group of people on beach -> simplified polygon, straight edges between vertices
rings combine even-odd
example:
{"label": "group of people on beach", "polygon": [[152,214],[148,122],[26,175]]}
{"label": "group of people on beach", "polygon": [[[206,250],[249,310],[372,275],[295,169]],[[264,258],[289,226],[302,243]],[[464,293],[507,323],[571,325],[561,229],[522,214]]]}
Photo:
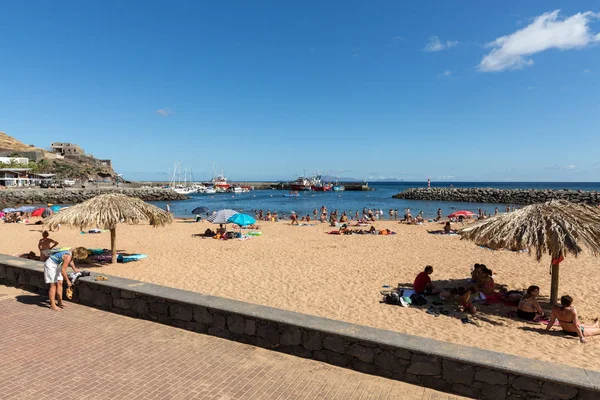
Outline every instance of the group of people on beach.
{"label": "group of people on beach", "polygon": [[509,304],[517,304],[517,316],[521,319],[527,321],[538,321],[546,323],[546,331],[550,330],[557,321],[564,332],[569,335],[578,337],[582,343],[586,342],[586,337],[600,335],[600,327],[598,318],[591,324],[583,324],[579,321],[577,311],[572,305],[573,299],[570,295],[561,296],[560,305],[553,305],[548,316],[537,300],[540,293],[540,287],[535,285],[529,286],[525,292],[513,290],[500,289],[496,292],[493,272],[483,264],[475,264],[471,272],[471,278],[467,287],[463,286],[455,288],[439,288],[433,285],[430,276],[433,272],[433,267],[429,265],[416,276],[413,285],[414,292],[421,295],[438,295],[442,301],[456,301],[458,312],[466,312],[476,316],[477,310],[473,303],[476,298],[486,304],[503,301]]}

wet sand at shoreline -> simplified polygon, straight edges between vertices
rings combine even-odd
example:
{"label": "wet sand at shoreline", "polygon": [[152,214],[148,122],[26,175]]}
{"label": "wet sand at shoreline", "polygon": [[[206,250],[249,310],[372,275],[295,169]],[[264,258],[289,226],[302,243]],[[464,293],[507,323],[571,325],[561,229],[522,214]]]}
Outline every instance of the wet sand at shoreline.
{"label": "wet sand at shoreline", "polygon": [[[544,333],[544,325],[527,323],[506,317],[506,312],[515,309],[502,306],[480,306],[479,326],[461,323],[459,319],[446,316],[435,317],[425,313],[425,308],[405,308],[380,303],[382,285],[412,284],[415,276],[428,264],[434,266],[433,282],[445,287],[464,285],[473,263],[483,263],[494,271],[496,284],[520,291],[533,284],[541,286],[541,302],[546,302],[550,291],[549,258],[544,258],[540,263],[526,253],[488,250],[454,236],[428,235],[427,230],[441,229],[443,225],[406,226],[393,221],[378,221],[373,224],[379,229],[389,228],[399,234],[388,236],[362,235],[336,236],[323,233],[333,229],[325,224],[310,226],[290,226],[288,222],[260,223],[262,236],[243,241],[233,240],[223,241],[191,236],[216,227],[206,222],[190,223],[179,220],[164,228],[120,225],[117,229],[117,247],[127,252],[148,254],[148,258],[138,262],[103,266],[93,271],[315,315],[543,360],[600,370],[600,336],[588,339],[588,344],[580,344],[577,338],[567,337],[556,327],[552,333]],[[570,294],[583,322],[589,323],[600,314],[600,262],[588,253],[577,258],[569,257],[561,264],[559,295]],[[42,227],[34,225],[0,223],[0,251],[5,254],[18,254],[36,250]],[[97,248],[107,248],[110,244],[110,233],[81,235],[78,229],[64,227],[50,236],[63,246]]]}

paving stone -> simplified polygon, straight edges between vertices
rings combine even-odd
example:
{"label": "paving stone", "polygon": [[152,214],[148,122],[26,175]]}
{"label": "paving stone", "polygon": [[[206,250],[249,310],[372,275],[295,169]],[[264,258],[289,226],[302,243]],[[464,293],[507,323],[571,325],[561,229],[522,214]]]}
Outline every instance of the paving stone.
{"label": "paving stone", "polygon": [[372,348],[364,347],[358,344],[351,344],[346,350],[346,354],[355,357],[363,362],[372,364],[374,360],[374,352]]}
{"label": "paving stone", "polygon": [[578,393],[578,389],[574,387],[562,384],[558,384],[553,382],[544,382],[542,389],[542,393],[550,395],[559,399],[570,399],[575,397]]}
{"label": "paving stone", "polygon": [[475,375],[475,368],[471,365],[445,360],[442,362],[443,368],[443,373],[442,375],[444,379],[451,382],[460,384],[469,385],[472,383]]}
{"label": "paving stone", "polygon": [[519,390],[524,390],[532,392],[541,392],[541,386],[539,380],[527,377],[519,376],[512,382],[512,387]]}
{"label": "paving stone", "polygon": [[289,326],[284,328],[280,338],[280,345],[298,345],[302,343],[302,331],[296,327]]}
{"label": "paving stone", "polygon": [[414,354],[411,359],[409,364],[405,372],[411,373],[417,375],[427,375],[434,376],[441,375],[441,363],[439,358],[434,356],[422,355]]}
{"label": "paving stone", "polygon": [[496,371],[491,370],[486,368],[480,370],[475,373],[475,380],[487,383],[493,385],[507,385],[508,381],[508,377],[506,374]]}
{"label": "paving stone", "polygon": [[243,317],[235,315],[232,315],[227,318],[227,323],[228,329],[232,332],[240,335],[245,333],[245,321]]}
{"label": "paving stone", "polygon": [[345,341],[343,338],[334,336],[327,336],[323,338],[323,347],[326,349],[339,353],[344,354],[345,352]]}

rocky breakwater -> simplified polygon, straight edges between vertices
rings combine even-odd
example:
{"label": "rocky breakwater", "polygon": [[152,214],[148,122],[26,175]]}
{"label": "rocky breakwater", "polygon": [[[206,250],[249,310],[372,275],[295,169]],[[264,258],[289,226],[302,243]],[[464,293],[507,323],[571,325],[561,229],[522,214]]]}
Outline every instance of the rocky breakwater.
{"label": "rocky breakwater", "polygon": [[183,200],[187,198],[185,195],[179,194],[170,189],[123,188],[103,188],[71,189],[68,188],[64,189],[12,189],[0,190],[0,204],[2,208],[30,204],[44,204],[48,203],[59,204],[78,204],[101,194],[112,193],[120,193],[132,197],[136,197],[146,201],[168,201]]}
{"label": "rocky breakwater", "polygon": [[595,205],[600,204],[600,193],[596,191],[554,190],[522,189],[469,188],[410,188],[393,196],[393,198],[411,200],[425,200],[442,201],[465,202],[510,204],[519,205],[527,205],[549,201],[555,199],[559,199],[566,200],[577,203],[585,203]]}

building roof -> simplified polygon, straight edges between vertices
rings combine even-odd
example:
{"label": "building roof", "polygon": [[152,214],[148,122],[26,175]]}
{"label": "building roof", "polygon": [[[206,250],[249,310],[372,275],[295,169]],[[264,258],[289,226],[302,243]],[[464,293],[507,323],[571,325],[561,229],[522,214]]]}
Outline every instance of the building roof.
{"label": "building roof", "polygon": [[35,173],[33,174],[43,178],[56,176],[56,174],[51,174],[39,173]]}
{"label": "building roof", "polygon": [[9,172],[24,172],[29,171],[32,169],[30,168],[0,168],[0,171]]}

